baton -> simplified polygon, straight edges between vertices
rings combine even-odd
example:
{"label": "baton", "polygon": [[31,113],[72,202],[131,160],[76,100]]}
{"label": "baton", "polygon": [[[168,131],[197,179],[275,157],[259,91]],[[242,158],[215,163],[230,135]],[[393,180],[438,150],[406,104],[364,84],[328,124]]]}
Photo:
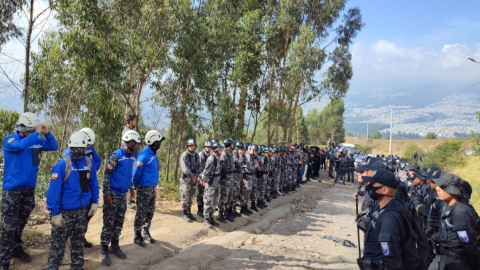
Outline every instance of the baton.
{"label": "baton", "polygon": [[[361,258],[361,254],[360,241],[359,228],[357,223],[357,229],[358,245],[359,259]],[[357,194],[356,201],[356,213],[358,217],[358,196]]]}

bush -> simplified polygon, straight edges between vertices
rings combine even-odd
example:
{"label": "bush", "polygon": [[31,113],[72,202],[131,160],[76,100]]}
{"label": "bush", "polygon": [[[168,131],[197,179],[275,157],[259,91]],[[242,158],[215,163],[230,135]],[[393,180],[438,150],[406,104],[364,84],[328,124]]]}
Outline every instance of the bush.
{"label": "bush", "polygon": [[356,143],[355,147],[357,151],[361,151],[363,155],[367,155],[371,152],[372,148],[373,147],[368,147],[357,144]]}
{"label": "bush", "polygon": [[416,151],[419,156],[421,154],[419,153],[424,153],[424,152],[421,148],[414,144],[408,144],[405,149],[403,160],[409,162],[413,162],[413,156]]}
{"label": "bush", "polygon": [[163,191],[159,196],[161,200],[167,200],[180,201],[181,197],[180,190],[179,192],[180,184],[179,180],[175,180],[177,181],[168,181],[170,182],[162,181],[160,183],[160,187],[162,187]]}
{"label": "bush", "polygon": [[424,166],[426,167],[434,165],[440,167],[444,171],[452,171],[459,167],[465,166],[465,157],[462,152],[461,149],[463,142],[459,141],[447,141],[441,144],[436,147],[425,156]]}
{"label": "bush", "polygon": [[435,133],[431,132],[427,133],[427,134],[425,138],[426,139],[428,140],[437,139],[437,137]]}

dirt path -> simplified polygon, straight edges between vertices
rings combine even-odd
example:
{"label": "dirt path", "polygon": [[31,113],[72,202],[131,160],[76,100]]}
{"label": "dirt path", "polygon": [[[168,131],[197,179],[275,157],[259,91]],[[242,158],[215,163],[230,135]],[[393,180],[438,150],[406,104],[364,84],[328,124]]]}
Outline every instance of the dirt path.
{"label": "dirt path", "polygon": [[[190,269],[191,267],[223,269],[268,269],[278,267],[322,268],[326,265],[332,269],[352,269],[342,261],[354,262],[357,250],[343,247],[329,240],[320,238],[324,235],[332,235],[355,242],[356,240],[353,218],[355,207],[350,197],[354,190],[353,185],[332,187],[331,179],[321,183],[313,182],[303,186],[299,191],[269,202],[269,207],[249,217],[240,217],[233,223],[226,223],[212,230],[205,227],[201,218],[192,223],[187,223],[182,220],[178,202],[158,202],[151,230],[152,235],[158,242],[154,244],[148,244],[145,249],[133,244],[133,223],[135,210],[128,209],[120,243],[128,258],[124,261],[112,256],[112,264],[110,268],[102,266],[98,257],[101,228],[103,224],[101,208],[91,221],[86,238],[94,244],[93,248],[85,249],[85,269]],[[11,269],[46,269],[51,224],[29,226],[35,233],[37,244],[29,247],[29,251],[33,258],[33,263],[25,264],[14,261]],[[67,248],[61,269],[69,269],[70,252]],[[196,209],[191,210],[196,213]]]}
{"label": "dirt path", "polygon": [[328,183],[311,183],[302,188],[305,193],[298,193],[294,195],[295,199],[286,205],[266,213],[261,222],[255,223],[220,237],[212,237],[188,248],[174,257],[153,266],[149,269],[188,269],[192,270],[201,269],[277,269],[357,269],[356,260],[358,253],[358,248],[345,247],[328,239],[322,237],[327,236],[333,236],[350,241],[357,244],[356,228],[354,222],[355,204],[350,195],[355,191],[355,185],[349,184],[345,186],[339,185],[323,190],[326,185],[332,186]]}

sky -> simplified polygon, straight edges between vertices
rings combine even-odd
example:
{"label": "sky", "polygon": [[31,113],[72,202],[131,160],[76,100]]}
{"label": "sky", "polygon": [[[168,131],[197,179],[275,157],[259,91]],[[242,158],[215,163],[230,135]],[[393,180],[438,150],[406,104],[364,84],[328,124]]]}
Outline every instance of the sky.
{"label": "sky", "polygon": [[[359,6],[365,26],[351,44],[352,62],[354,75],[350,83],[350,88],[345,99],[347,107],[377,107],[389,105],[407,105],[419,107],[440,101],[444,97],[457,93],[480,81],[480,65],[467,60],[467,56],[473,56],[480,61],[480,0],[453,1],[449,0],[396,0],[349,0],[346,8]],[[6,44],[0,56],[0,67],[4,68],[14,80],[18,81],[22,73],[23,66],[17,62],[10,63],[6,54],[12,57],[21,59],[24,54],[24,47],[17,41],[13,40]],[[0,106],[22,111],[22,102],[17,92],[8,86],[8,80],[0,74]],[[54,20],[49,20],[47,25],[41,25],[34,30],[34,35],[41,30],[56,28]],[[314,107],[321,109],[328,101],[305,104],[305,112]],[[480,84],[469,89],[467,93],[480,93]],[[33,46],[33,51],[36,50],[38,38]]]}

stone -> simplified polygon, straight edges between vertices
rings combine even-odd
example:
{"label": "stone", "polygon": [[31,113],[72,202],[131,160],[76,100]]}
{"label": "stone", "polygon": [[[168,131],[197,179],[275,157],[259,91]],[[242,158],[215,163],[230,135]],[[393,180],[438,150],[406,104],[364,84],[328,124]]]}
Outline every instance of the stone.
{"label": "stone", "polygon": [[262,232],[263,231],[259,228],[257,228],[253,231],[257,234],[261,234]]}

